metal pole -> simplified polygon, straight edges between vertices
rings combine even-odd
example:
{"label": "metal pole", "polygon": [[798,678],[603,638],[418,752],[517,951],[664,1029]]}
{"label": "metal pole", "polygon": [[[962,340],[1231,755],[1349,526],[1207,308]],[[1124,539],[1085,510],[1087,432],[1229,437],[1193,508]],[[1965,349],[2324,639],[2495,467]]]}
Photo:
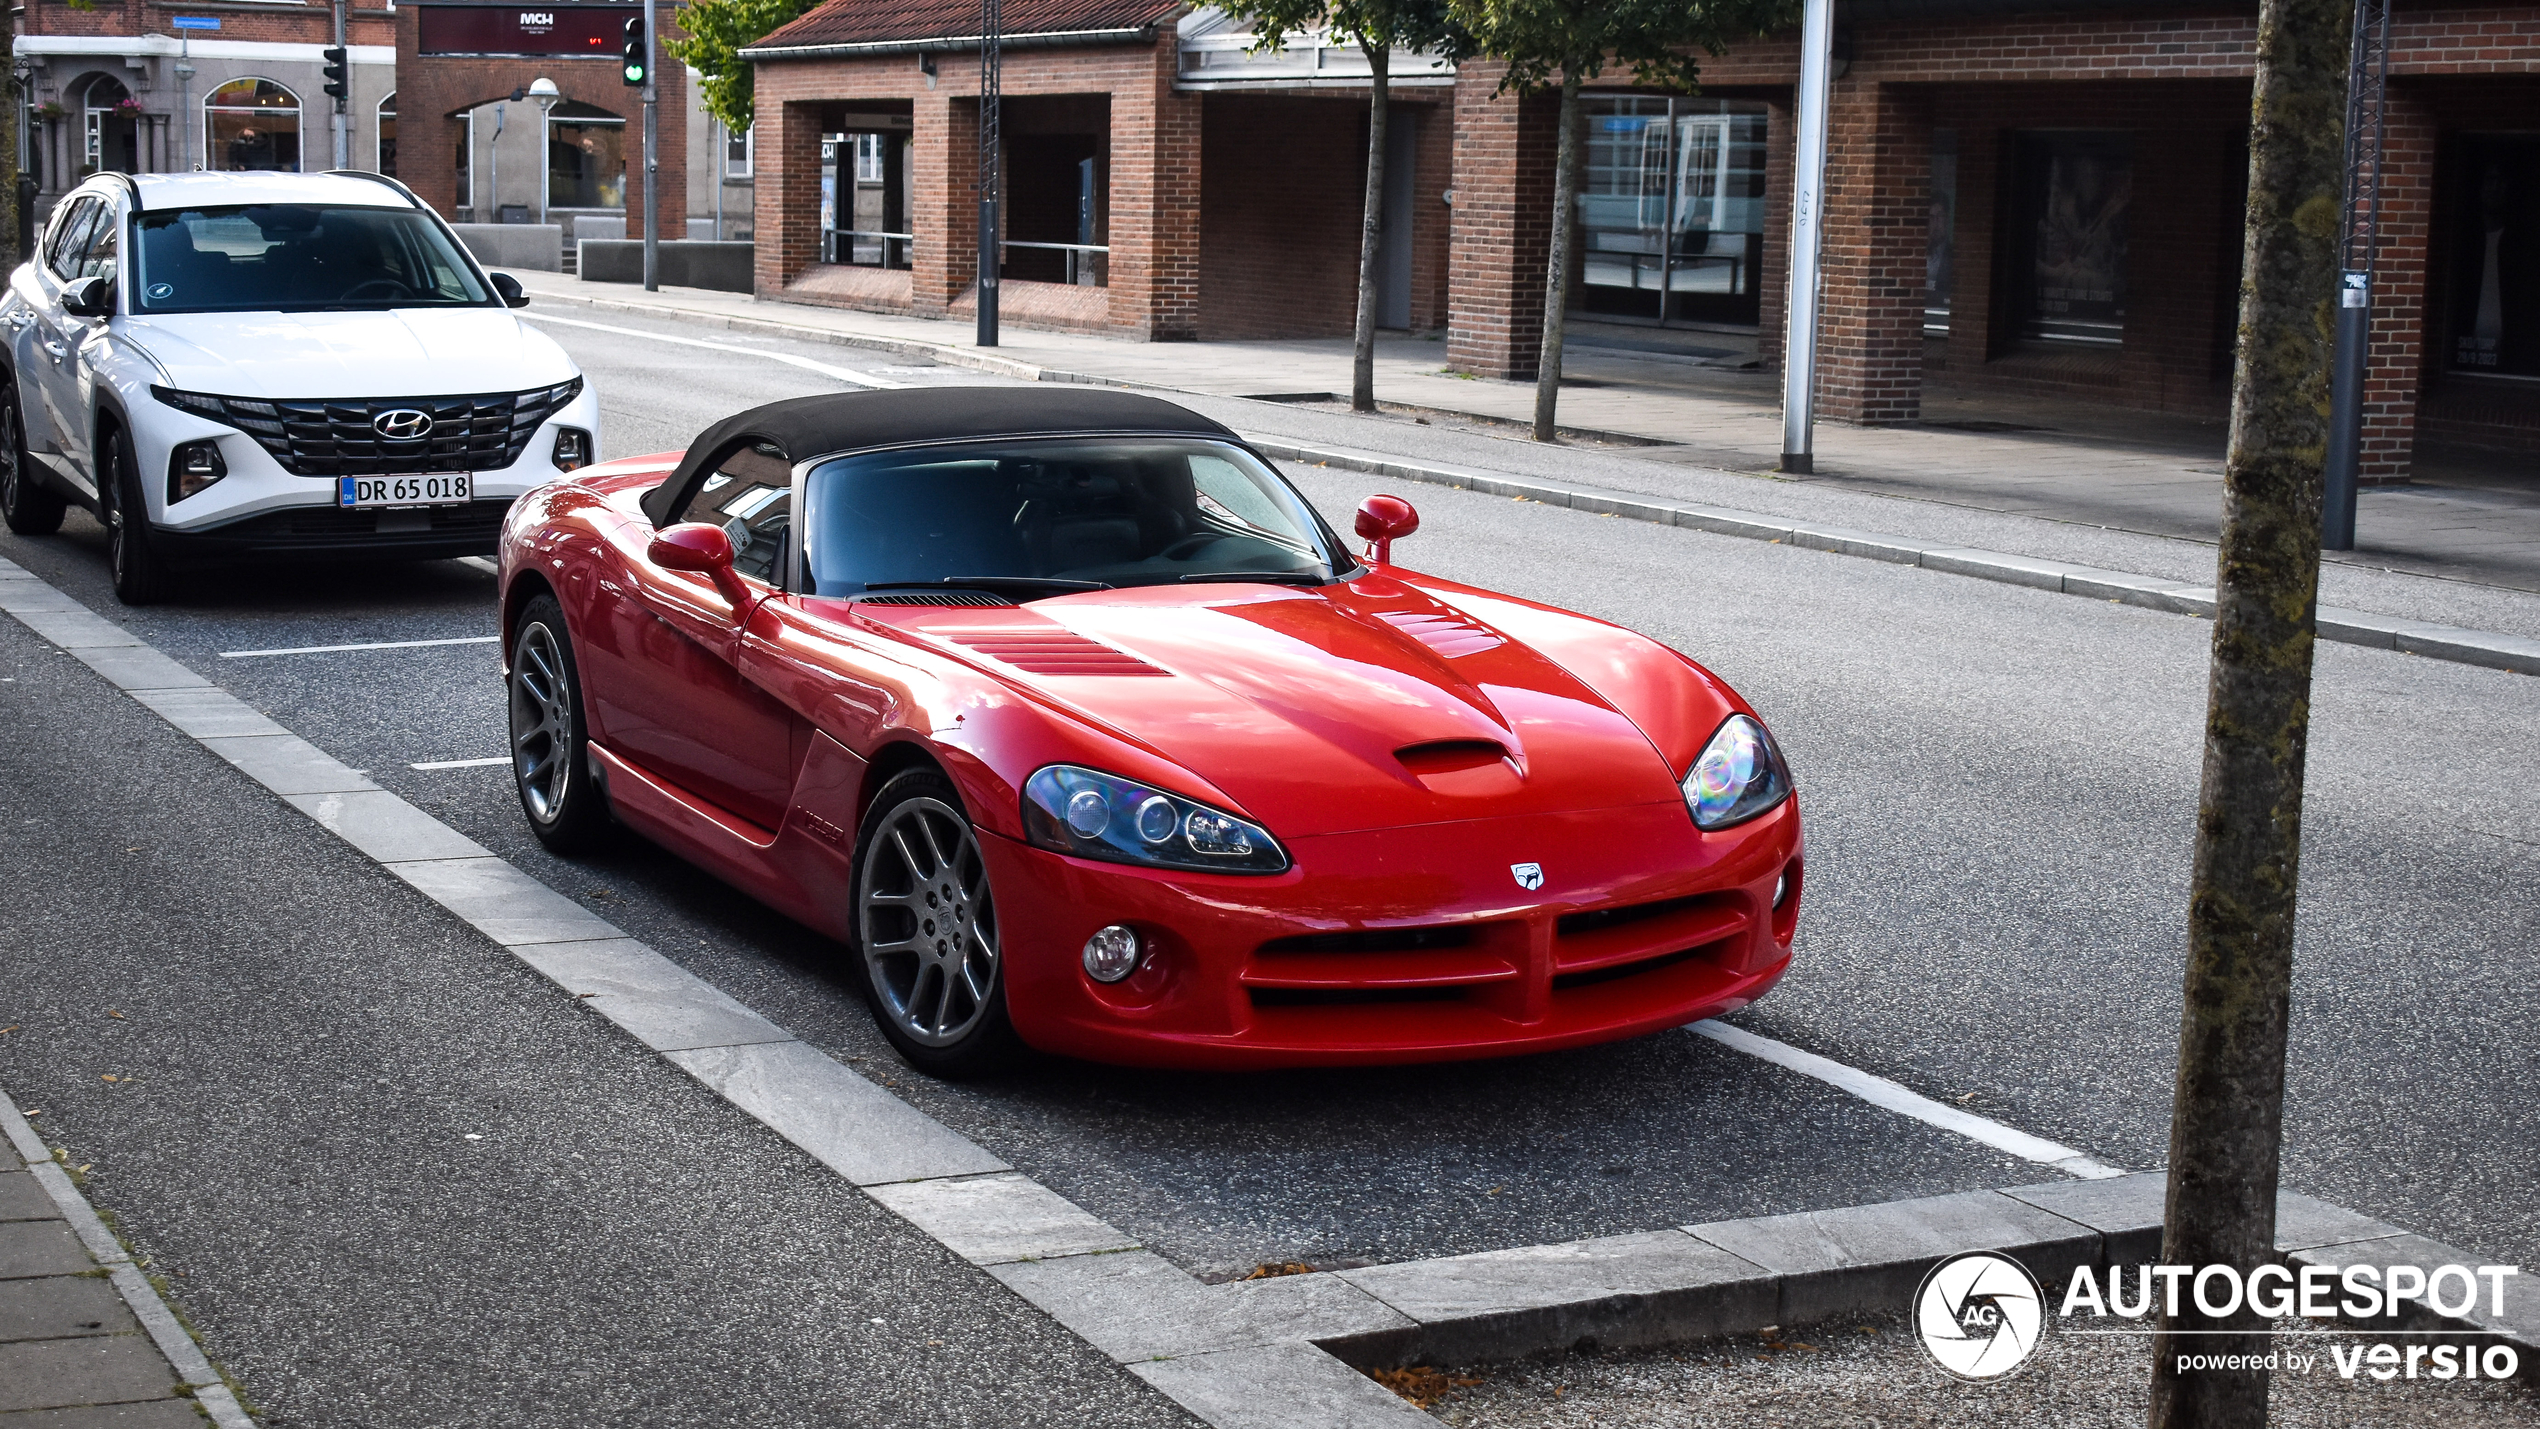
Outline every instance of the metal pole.
{"label": "metal pole", "polygon": [[2370,357],[2373,275],[2377,252],[2388,55],[2388,0],[2358,0],[2355,13],[2346,126],[2346,162],[2340,291],[2332,375],[2332,409],[2323,498],[2322,548],[2341,551],[2354,549],[2366,384]]}
{"label": "metal pole", "polygon": [[999,345],[998,289],[1001,263],[999,206],[1001,131],[1001,0],[983,0],[979,113],[979,215],[976,343],[985,348]]}
{"label": "metal pole", "polygon": [[499,193],[499,146],[505,123],[506,110],[502,101],[494,105],[495,115],[494,133],[488,147],[489,163],[488,205],[491,218],[480,217],[480,221],[501,222],[501,207]]}
{"label": "metal pole", "polygon": [[[334,96],[332,102],[332,167],[341,170],[350,168],[348,105],[348,96]],[[332,7],[333,45],[345,53],[345,87],[349,92],[351,71],[347,34],[345,0],[334,0]]]}
{"label": "metal pole", "polygon": [[645,80],[641,93],[643,112],[642,156],[644,188],[643,203],[643,287],[647,291],[658,291],[658,137],[657,88],[658,42],[656,30],[656,0],[644,0]]}
{"label": "metal pole", "polygon": [[183,135],[181,151],[185,170],[190,172],[199,168],[195,155],[195,141],[199,120],[191,105],[191,80],[196,71],[190,60],[190,29],[180,29],[180,59],[175,71],[180,81],[180,102],[178,119]]}
{"label": "metal pole", "polygon": [[1795,107],[1796,143],[1789,282],[1787,286],[1784,355],[1784,436],[1780,470],[1804,475],[1813,472],[1813,392],[1816,369],[1823,193],[1828,141],[1833,0],[1806,0],[1801,49],[1801,71]]}

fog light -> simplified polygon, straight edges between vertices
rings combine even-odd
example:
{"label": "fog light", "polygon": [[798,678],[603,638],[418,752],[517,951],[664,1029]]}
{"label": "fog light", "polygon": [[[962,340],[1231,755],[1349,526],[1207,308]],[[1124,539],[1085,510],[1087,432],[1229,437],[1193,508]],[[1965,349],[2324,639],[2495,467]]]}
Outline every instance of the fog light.
{"label": "fog light", "polygon": [[1782,906],[1787,896],[1788,876],[1786,871],[1778,876],[1772,896],[1771,907],[1777,910]]}
{"label": "fog light", "polygon": [[590,434],[585,430],[569,427],[560,427],[557,432],[552,457],[552,464],[560,471],[570,472],[592,463],[592,443]]}
{"label": "fog light", "polygon": [[1121,981],[1135,971],[1141,960],[1141,943],[1133,930],[1123,925],[1113,924],[1100,929],[1088,939],[1083,951],[1083,962],[1087,974],[1098,982],[1109,984]]}
{"label": "fog light", "polygon": [[206,439],[180,444],[171,454],[168,480],[168,500],[172,504],[196,494],[225,477],[226,468],[216,440]]}

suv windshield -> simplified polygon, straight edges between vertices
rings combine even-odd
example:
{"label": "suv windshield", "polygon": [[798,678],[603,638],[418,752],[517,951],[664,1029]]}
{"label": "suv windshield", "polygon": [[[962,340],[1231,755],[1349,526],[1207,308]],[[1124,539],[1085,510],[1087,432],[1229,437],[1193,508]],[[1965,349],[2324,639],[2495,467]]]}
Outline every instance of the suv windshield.
{"label": "suv windshield", "polygon": [[935,447],[870,453],[833,460],[814,469],[806,478],[805,564],[815,593],[836,596],[895,586],[979,580],[1019,600],[1079,588],[1247,578],[1320,585],[1350,563],[1334,537],[1284,479],[1253,455],[1228,443],[1166,438],[1100,438]]}
{"label": "suv windshield", "polygon": [[417,210],[302,205],[251,205],[147,212],[137,215],[133,308],[150,312],[262,311],[490,304],[493,299],[442,229]]}

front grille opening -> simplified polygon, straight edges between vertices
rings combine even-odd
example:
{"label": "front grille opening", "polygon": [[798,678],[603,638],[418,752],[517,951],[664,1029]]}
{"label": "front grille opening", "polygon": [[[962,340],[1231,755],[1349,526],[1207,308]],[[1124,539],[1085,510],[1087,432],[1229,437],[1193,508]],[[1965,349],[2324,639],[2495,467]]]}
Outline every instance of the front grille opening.
{"label": "front grille opening", "polygon": [[1249,992],[1255,1007],[1323,1007],[1357,1005],[1386,1005],[1460,1002],[1470,989],[1464,986],[1450,985],[1431,987],[1356,989],[1352,988],[1315,989],[1255,988]]}
{"label": "front grille opening", "polygon": [[1705,944],[1644,959],[1574,973],[1558,974],[1552,979],[1552,986],[1557,991],[1573,989],[1645,974],[1700,957],[1712,951],[1718,944]]}
{"label": "front grille opening", "polygon": [[1383,953],[1461,948],[1471,946],[1478,940],[1477,930],[1468,924],[1414,928],[1372,930],[1293,936],[1273,940],[1260,945],[1259,952],[1266,954],[1293,953]]}
{"label": "front grille opening", "polygon": [[[324,400],[264,400],[152,389],[164,402],[246,432],[292,475],[322,477],[503,470],[519,461],[539,427],[578,396],[583,382],[577,377],[557,386],[522,392],[437,397]],[[402,410],[420,411],[429,420],[420,435],[389,438],[374,425],[384,414]]]}
{"label": "front grille opening", "polygon": [[1698,894],[1679,898],[1623,907],[1592,910],[1562,915],[1556,922],[1557,935],[1566,938],[1605,930],[1692,910],[1717,895]]}

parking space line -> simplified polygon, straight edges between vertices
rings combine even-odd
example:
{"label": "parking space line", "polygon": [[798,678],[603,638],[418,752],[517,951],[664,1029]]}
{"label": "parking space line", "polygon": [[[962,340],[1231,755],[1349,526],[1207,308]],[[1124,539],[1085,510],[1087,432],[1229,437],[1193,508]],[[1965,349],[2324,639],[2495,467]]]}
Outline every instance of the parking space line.
{"label": "parking space line", "polygon": [[491,767],[511,764],[509,756],[437,761],[415,762],[408,765],[411,770],[428,772],[455,769]]}
{"label": "parking space line", "polygon": [[499,575],[499,568],[491,559],[475,556],[456,558],[456,563],[473,568],[489,575]]}
{"label": "parking space line", "polygon": [[1888,1111],[1946,1130],[2025,1160],[2059,1169],[2084,1180],[2112,1179],[2129,1173],[2070,1148],[1920,1095],[1895,1082],[1715,1020],[1692,1023],[1687,1030],[1744,1053],[1826,1083]]}
{"label": "parking space line", "polygon": [[499,643],[499,636],[483,636],[401,641],[370,642],[258,649],[220,652],[221,659],[235,659],[395,649],[424,648]]}
{"label": "parking space line", "polygon": [[573,326],[670,344],[744,355],[784,363],[853,384],[876,389],[895,390],[913,385],[880,377],[864,371],[839,367],[795,355],[700,339],[676,336],[541,313],[527,317],[528,321]]}

